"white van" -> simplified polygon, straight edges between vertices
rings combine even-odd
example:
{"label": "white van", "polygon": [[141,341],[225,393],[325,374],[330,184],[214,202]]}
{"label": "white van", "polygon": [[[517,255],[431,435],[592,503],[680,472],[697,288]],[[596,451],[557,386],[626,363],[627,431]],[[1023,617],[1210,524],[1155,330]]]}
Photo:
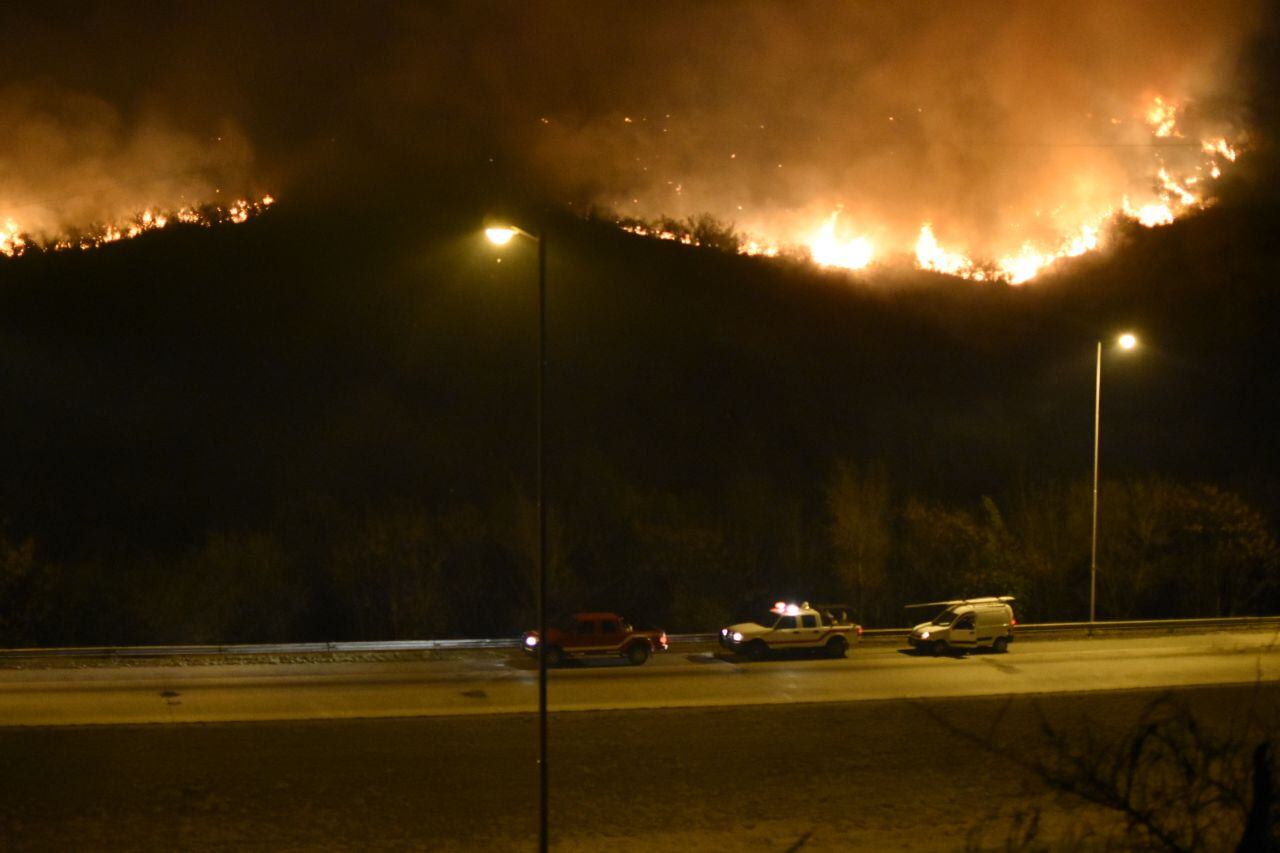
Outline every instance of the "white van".
{"label": "white van", "polygon": [[931,621],[914,626],[908,638],[909,644],[922,653],[940,655],[988,647],[998,653],[1005,653],[1014,637],[1013,628],[1017,623],[1010,604],[1015,598],[1011,596],[999,596],[936,602],[907,606],[911,608],[940,606],[946,608]]}

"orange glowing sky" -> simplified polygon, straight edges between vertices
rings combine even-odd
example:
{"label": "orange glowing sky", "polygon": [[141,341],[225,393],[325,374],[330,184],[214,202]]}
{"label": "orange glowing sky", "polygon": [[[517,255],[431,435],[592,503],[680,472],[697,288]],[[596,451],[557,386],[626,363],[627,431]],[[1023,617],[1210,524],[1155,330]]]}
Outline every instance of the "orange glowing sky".
{"label": "orange glowing sky", "polygon": [[485,208],[508,201],[611,211],[621,219],[681,219],[706,213],[734,226],[754,253],[800,252],[819,262],[853,268],[900,262],[975,278],[1027,281],[1059,258],[1104,247],[1108,220],[1118,213],[1154,227],[1203,206],[1250,147],[1243,68],[1266,9],[1261,1],[968,0],[964,3],[770,2],[629,4],[564,0],[494,10],[476,2],[389,3],[372,10],[308,9],[267,2],[163,17],[89,0],[75,16],[51,16],[20,6],[0,39],[0,239],[9,250],[127,232],[145,218],[260,199],[267,193],[338,200],[342,193],[421,192],[442,206]]}

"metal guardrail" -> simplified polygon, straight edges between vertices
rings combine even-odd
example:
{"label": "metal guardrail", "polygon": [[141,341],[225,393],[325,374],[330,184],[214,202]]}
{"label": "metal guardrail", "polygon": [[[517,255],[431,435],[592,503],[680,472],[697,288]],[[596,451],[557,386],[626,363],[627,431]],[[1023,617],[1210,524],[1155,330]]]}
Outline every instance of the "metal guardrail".
{"label": "metal guardrail", "polygon": [[282,654],[365,653],[411,651],[460,650],[515,648],[520,644],[519,638],[503,639],[448,639],[424,640],[356,641],[270,644],[177,645],[161,646],[40,647],[13,649],[0,649],[0,659],[77,657],[88,658],[130,658],[204,656],[243,656]]}
{"label": "metal guardrail", "polygon": [[[0,649],[0,660],[43,658],[148,658],[193,656],[224,657],[266,655],[303,655],[314,654],[497,649],[520,647],[520,638],[496,638],[492,639],[453,639],[331,642],[271,644],[64,647]],[[1199,631],[1219,629],[1280,629],[1280,616],[1190,619],[1130,620],[1018,624],[1016,634],[1041,636],[1154,632]],[[718,633],[669,635],[671,645],[694,645],[716,643]],[[881,641],[907,637],[910,627],[863,630],[863,639]]]}

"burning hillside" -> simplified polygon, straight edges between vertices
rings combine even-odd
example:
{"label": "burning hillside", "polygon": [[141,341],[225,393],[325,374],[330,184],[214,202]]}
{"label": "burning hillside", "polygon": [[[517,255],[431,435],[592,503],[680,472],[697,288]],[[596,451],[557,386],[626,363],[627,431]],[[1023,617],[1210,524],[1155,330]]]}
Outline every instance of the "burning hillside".
{"label": "burning hillside", "polygon": [[19,256],[29,251],[58,251],[72,249],[88,250],[110,243],[133,238],[150,231],[160,230],[173,223],[206,227],[224,223],[242,223],[266,210],[276,201],[273,196],[265,195],[256,200],[238,199],[225,206],[214,204],[181,207],[176,209],[148,209],[110,223],[94,223],[50,236],[33,235],[9,217],[0,222],[0,255],[11,257]]}
{"label": "burning hillside", "polygon": [[[614,99],[591,110],[547,108],[527,120],[528,146],[562,198],[577,206],[613,211],[628,231],[697,243],[690,218],[705,214],[732,227],[745,253],[807,257],[819,264],[850,269],[902,264],[974,280],[1027,282],[1059,260],[1104,247],[1114,222],[1161,226],[1213,203],[1220,179],[1252,143],[1242,56],[1261,12],[1257,2],[1130,4],[1098,2],[976,3],[959,4],[745,4],[740,17],[705,8],[661,23],[638,24],[633,68],[607,70],[591,84],[593,94]],[[709,49],[689,56],[681,38],[714,32]]]}
{"label": "burning hillside", "polygon": [[[739,241],[735,251],[750,255],[807,257],[819,265],[859,271],[878,262],[913,264],[916,268],[978,281],[1028,282],[1062,258],[1076,257],[1100,248],[1110,225],[1125,219],[1146,227],[1162,226],[1213,203],[1212,186],[1238,158],[1239,146],[1224,136],[1188,136],[1179,125],[1183,102],[1156,96],[1135,121],[1146,123],[1147,141],[1099,143],[1137,149],[1147,170],[1146,188],[1116,185],[1109,195],[1101,188],[1093,205],[1082,207],[1065,202],[1030,211],[1029,219],[1042,234],[996,254],[982,254],[965,246],[943,245],[931,221],[923,221],[913,244],[896,243],[886,228],[875,222],[841,222],[843,206],[839,206],[808,230],[801,222],[779,232],[766,226],[762,233],[752,233]],[[702,246],[695,219],[686,224],[670,218],[650,222],[635,218],[619,221],[627,232]],[[1089,179],[1088,175],[1065,173],[1063,184],[1077,186]],[[1126,119],[1111,118],[1108,123],[1120,131],[1126,130]],[[1016,222],[1009,231],[1028,230]]]}
{"label": "burning hillside", "polygon": [[0,230],[0,255],[14,257],[28,252],[90,249],[179,223],[205,226],[246,221],[275,203],[272,195],[238,195],[244,191],[223,189],[248,186],[249,143],[229,124],[204,137],[180,130],[156,115],[130,116],[97,97],[44,86],[14,85],[0,91]]}
{"label": "burning hillside", "polygon": [[[969,0],[965,3],[773,2],[616,4],[572,0],[504,9],[499,27],[476,3],[447,0],[431,4],[393,3],[379,9],[280,16],[280,30],[314,33],[294,44],[260,28],[259,5],[135,28],[145,47],[99,34],[121,15],[112,3],[77,28],[61,20],[39,39],[14,26],[4,54],[11,64],[0,93],[0,219],[6,254],[37,246],[93,245],[138,228],[219,202],[227,219],[261,204],[254,153],[230,116],[250,127],[272,189],[288,184],[293,198],[386,192],[388,208],[417,193],[442,206],[538,205],[614,211],[620,223],[639,233],[764,255],[790,254],[843,269],[902,264],[979,281],[1027,282],[1059,260],[1104,247],[1113,221],[1157,227],[1209,205],[1240,150],[1267,151],[1267,123],[1257,115],[1258,41],[1270,14],[1263,0],[1116,2],[1105,0]],[[84,56],[83,65],[42,74],[62,52]]]}

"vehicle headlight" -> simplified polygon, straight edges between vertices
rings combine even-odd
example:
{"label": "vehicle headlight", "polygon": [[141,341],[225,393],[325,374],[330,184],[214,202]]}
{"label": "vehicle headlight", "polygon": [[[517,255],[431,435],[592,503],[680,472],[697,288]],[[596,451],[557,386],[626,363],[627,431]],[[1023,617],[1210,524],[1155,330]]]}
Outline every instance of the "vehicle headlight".
{"label": "vehicle headlight", "polygon": [[735,632],[730,636],[734,642],[741,642],[743,639],[743,634],[739,632]]}
{"label": "vehicle headlight", "polygon": [[920,639],[928,639],[931,633],[927,630],[920,633]]}
{"label": "vehicle headlight", "polygon": [[536,646],[538,642],[538,638],[535,636],[529,636],[525,638],[525,645],[530,647]]}
{"label": "vehicle headlight", "polygon": [[723,628],[721,632],[722,636],[727,636],[729,632],[727,628]]}

